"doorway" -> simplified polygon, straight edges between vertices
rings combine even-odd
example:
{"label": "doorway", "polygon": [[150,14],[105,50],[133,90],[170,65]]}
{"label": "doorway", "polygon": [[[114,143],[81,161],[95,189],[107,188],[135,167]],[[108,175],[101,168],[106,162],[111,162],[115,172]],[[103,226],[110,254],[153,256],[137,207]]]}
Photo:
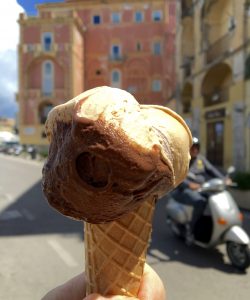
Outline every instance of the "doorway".
{"label": "doorway", "polygon": [[223,167],[224,149],[224,122],[222,121],[217,121],[215,122],[211,122],[207,123],[207,157],[210,162],[214,165],[218,167]]}

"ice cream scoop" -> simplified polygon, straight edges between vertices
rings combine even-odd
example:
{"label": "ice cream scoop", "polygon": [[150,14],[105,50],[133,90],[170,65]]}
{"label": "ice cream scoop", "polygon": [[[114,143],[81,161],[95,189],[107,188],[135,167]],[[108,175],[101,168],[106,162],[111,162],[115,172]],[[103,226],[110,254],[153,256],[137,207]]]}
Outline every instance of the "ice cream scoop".
{"label": "ice cream scoop", "polygon": [[44,175],[43,185],[45,194],[50,204],[64,214],[74,218],[93,223],[107,222],[116,219],[122,215],[131,211],[150,195],[154,195],[158,198],[171,189],[183,180],[187,171],[189,158],[189,149],[191,141],[189,131],[185,123],[178,115],[166,108],[158,106],[139,105],[132,95],[123,90],[107,87],[100,87],[86,92],[66,103],[56,107],[50,112],[46,127],[46,132],[50,141],[49,157],[43,171]]}
{"label": "ice cream scoop", "polygon": [[[46,133],[50,142],[49,154],[43,170],[43,191],[50,204],[63,214],[73,218],[85,221],[85,229],[86,241],[89,246],[86,250],[86,260],[91,263],[87,273],[89,284],[89,292],[100,292],[107,295],[111,294],[136,295],[143,268],[148,240],[151,230],[152,211],[156,200],[178,185],[185,178],[189,163],[189,151],[192,141],[190,131],[181,117],[169,109],[164,107],[151,105],[140,105],[131,94],[123,90],[109,87],[99,87],[83,93],[72,100],[56,107],[50,112],[46,124]],[[107,273],[118,273],[117,266],[120,262],[117,256],[123,261],[125,256],[126,273],[134,275],[124,281],[125,275],[116,276],[117,284],[110,287],[109,282],[114,280]],[[121,252],[120,239],[124,234],[129,237],[126,242],[132,247],[136,242],[136,237],[143,241],[142,245],[133,250],[130,262],[126,260],[129,256],[125,247]],[[139,220],[141,231],[137,232],[131,226],[131,215]],[[101,256],[105,258],[110,264],[114,263],[113,269],[101,261]],[[143,230],[142,221],[147,224]],[[114,240],[116,245],[109,248]],[[127,228],[133,230],[128,233]],[[145,210],[145,205],[150,208]],[[116,229],[112,230],[114,224]]]}

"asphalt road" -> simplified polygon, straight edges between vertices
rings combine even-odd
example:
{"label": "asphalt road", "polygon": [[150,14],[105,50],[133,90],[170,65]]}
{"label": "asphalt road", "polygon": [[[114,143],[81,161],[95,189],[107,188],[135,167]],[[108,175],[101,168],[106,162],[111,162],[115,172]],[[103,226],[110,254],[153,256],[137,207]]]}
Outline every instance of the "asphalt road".
{"label": "asphalt road", "polygon": [[[81,222],[77,222],[66,218],[49,207],[41,192],[41,174],[42,164],[37,162],[29,161],[18,158],[0,155],[0,289],[0,299],[10,300],[14,299],[21,300],[29,300],[40,299],[48,290],[81,272],[84,268],[84,240]],[[227,259],[224,246],[211,250],[207,250],[196,247],[187,247],[182,242],[171,235],[165,224],[165,215],[164,208],[166,200],[162,199],[157,205],[154,219],[152,239],[148,251],[148,263],[155,269],[162,279],[166,287],[169,300],[191,300],[195,299],[208,300],[226,299],[228,300],[249,299],[250,291],[250,269],[245,273],[240,273],[231,266]],[[250,212],[244,212],[245,217],[244,226],[250,236]]]}

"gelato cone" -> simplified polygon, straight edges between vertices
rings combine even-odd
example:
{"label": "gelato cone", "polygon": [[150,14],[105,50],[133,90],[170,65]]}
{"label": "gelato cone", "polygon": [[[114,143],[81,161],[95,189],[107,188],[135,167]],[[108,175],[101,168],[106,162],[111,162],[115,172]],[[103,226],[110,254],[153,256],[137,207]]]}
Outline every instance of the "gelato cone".
{"label": "gelato cone", "polygon": [[155,206],[155,199],[153,197],[148,199],[134,211],[112,222],[101,224],[93,224],[85,222],[85,248],[86,266],[87,288],[87,294],[95,293],[97,292],[103,295],[115,295],[136,296],[138,292],[143,271],[149,239],[151,235],[152,219]]}
{"label": "gelato cone", "polygon": [[107,87],[100,87],[85,92],[67,103],[57,106],[50,112],[46,125],[46,132],[50,142],[50,146],[48,159],[43,169],[43,190],[50,204],[66,216],[85,221],[86,257],[86,271],[89,285],[88,292],[97,292],[107,295],[119,294],[124,295],[137,295],[144,264],[147,246],[150,235],[152,214],[155,201],[178,185],[185,177],[188,170],[189,160],[189,150],[192,142],[190,131],[182,118],[172,111],[164,107],[151,105],[140,105],[131,94],[119,89]]}

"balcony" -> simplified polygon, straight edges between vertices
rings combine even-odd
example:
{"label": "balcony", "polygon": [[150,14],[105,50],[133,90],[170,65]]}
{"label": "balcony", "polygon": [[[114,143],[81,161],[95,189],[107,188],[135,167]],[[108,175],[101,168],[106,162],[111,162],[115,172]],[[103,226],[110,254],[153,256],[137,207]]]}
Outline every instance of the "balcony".
{"label": "balcony", "polygon": [[55,44],[51,44],[49,48],[48,46],[47,49],[44,49],[41,44],[25,44],[21,46],[24,53],[31,53],[36,57],[46,54],[46,55],[55,56],[56,56],[57,52],[62,48],[62,45]]}
{"label": "balcony", "polygon": [[125,61],[126,57],[125,55],[115,54],[113,54],[109,56],[109,61],[112,62],[117,63],[121,63]]}
{"label": "balcony", "polygon": [[[26,89],[23,94],[25,98],[44,100],[49,99],[58,99],[62,100],[67,98],[67,91],[64,89],[56,89],[50,94],[45,94],[39,89]],[[19,98],[21,97],[21,93],[19,93]]]}
{"label": "balcony", "polygon": [[204,100],[204,104],[205,106],[209,106],[217,104],[224,102],[227,102],[229,99],[229,89],[228,87],[226,88],[217,88],[213,90],[215,91],[208,93],[204,93],[203,96]]}
{"label": "balcony", "polygon": [[210,45],[206,51],[206,62],[207,64],[211,63],[220,57],[225,55],[229,53],[230,49],[231,39],[232,37],[231,32],[229,32],[227,33],[212,44]]}

